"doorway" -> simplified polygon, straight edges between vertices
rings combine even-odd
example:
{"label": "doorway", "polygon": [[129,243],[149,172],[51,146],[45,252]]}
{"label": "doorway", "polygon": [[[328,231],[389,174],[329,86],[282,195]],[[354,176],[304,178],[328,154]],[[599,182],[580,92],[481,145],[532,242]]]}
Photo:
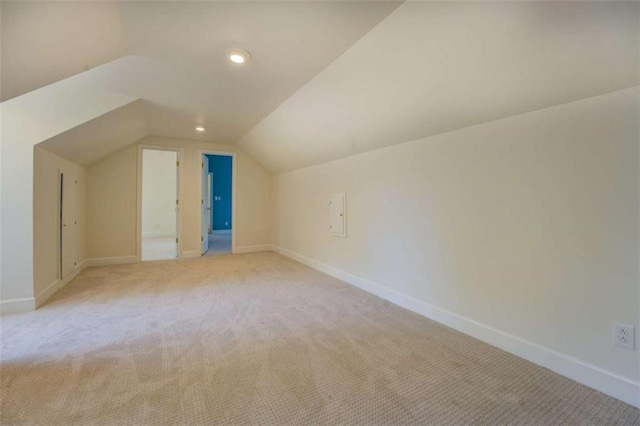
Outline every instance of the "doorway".
{"label": "doorway", "polygon": [[202,213],[202,234],[201,238],[202,246],[201,251],[203,255],[212,256],[233,253],[234,207],[234,156],[229,154],[215,153],[202,153],[202,195],[201,199]]}
{"label": "doorway", "polygon": [[178,180],[179,152],[171,150],[145,148],[141,149],[141,177],[141,261],[174,259],[178,258],[179,228],[179,184]]}

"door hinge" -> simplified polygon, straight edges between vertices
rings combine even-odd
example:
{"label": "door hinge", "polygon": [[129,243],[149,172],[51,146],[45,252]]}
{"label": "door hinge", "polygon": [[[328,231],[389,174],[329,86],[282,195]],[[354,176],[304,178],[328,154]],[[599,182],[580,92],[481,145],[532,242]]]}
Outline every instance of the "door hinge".
{"label": "door hinge", "polygon": [[205,204],[203,203],[203,199],[201,199],[201,205]]}
{"label": "door hinge", "polygon": [[202,235],[201,237],[201,242],[205,241],[204,240],[204,238]]}
{"label": "door hinge", "polygon": [[180,163],[181,162],[177,161],[177,167],[179,167]]}
{"label": "door hinge", "polygon": [[201,163],[201,168],[205,167],[204,166],[204,164],[202,161]]}
{"label": "door hinge", "polygon": [[179,205],[179,201],[180,200],[176,199],[176,205]]}
{"label": "door hinge", "polygon": [[179,241],[178,237],[177,239],[176,237],[176,243],[180,242]]}

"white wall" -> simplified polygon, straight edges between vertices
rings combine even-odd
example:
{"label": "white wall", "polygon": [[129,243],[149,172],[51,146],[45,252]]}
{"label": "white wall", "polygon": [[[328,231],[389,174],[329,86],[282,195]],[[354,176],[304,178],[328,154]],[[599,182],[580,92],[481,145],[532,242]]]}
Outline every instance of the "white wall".
{"label": "white wall", "polygon": [[2,125],[0,136],[0,144],[2,151],[1,180],[2,240],[0,259],[2,263],[0,281],[0,311],[5,312],[30,309],[35,307],[34,290],[33,177],[34,145],[112,110],[135,101],[133,97],[109,93],[76,89],[66,80],[55,84],[1,103]]}
{"label": "white wall", "polygon": [[[265,245],[271,242],[270,226],[272,209],[270,203],[271,175],[233,145],[218,144],[154,137],[141,140],[140,145],[148,145],[183,148],[181,163],[182,172],[180,185],[182,194],[181,250],[183,256],[197,256],[200,252],[200,198],[199,187],[201,167],[200,150],[207,150],[237,152],[237,215],[235,220],[237,237],[237,248],[242,248]],[[137,145],[133,145],[89,167],[88,208],[88,251],[91,258],[116,258],[136,256],[136,229],[137,225],[136,192]]]}
{"label": "white wall", "polygon": [[137,145],[132,145],[94,164],[88,168],[87,210],[88,227],[87,232],[87,249],[89,258],[131,257],[136,256],[136,231],[137,179]]}
{"label": "white wall", "polygon": [[86,169],[76,164],[57,156],[42,148],[35,146],[34,153],[34,238],[36,242],[34,246],[34,292],[36,299],[36,306],[40,305],[64,284],[58,279],[59,267],[59,196],[58,177],[60,172],[65,174],[74,176],[78,183],[77,200],[75,204],[77,211],[74,215],[77,219],[77,228],[76,239],[70,251],[77,254],[78,271],[86,257],[85,243],[86,225]]}
{"label": "white wall", "polygon": [[142,236],[151,237],[176,236],[176,219],[177,175],[176,171],[177,153],[172,151],[148,150],[143,150],[142,167]]}
{"label": "white wall", "polygon": [[[368,289],[449,322],[490,341],[497,344],[552,368],[555,362],[565,365],[557,370],[629,402],[639,403],[640,353],[612,346],[612,321],[639,326],[638,227],[638,88],[632,88],[369,152],[274,177],[275,244],[294,257],[364,284]],[[348,239],[329,236],[328,202],[330,193],[347,192]]]}

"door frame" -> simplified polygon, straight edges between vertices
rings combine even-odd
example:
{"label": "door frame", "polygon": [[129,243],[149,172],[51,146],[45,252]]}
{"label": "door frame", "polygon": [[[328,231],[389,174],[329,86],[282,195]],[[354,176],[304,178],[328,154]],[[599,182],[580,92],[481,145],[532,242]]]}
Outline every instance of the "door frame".
{"label": "door frame", "polygon": [[176,236],[178,240],[177,245],[177,259],[182,257],[182,246],[183,241],[182,234],[182,213],[184,205],[183,200],[183,189],[182,187],[184,162],[183,164],[184,148],[156,145],[138,144],[137,155],[137,204],[136,208],[137,212],[136,237],[136,256],[137,262],[142,262],[142,159],[142,154],[143,150],[173,151],[177,153],[177,179],[176,183],[177,189],[177,198],[178,202],[177,215]]}
{"label": "door frame", "polygon": [[[215,155],[232,157],[232,236],[232,240],[231,253],[237,253],[236,244],[237,216],[237,153],[230,151],[208,150],[198,150],[199,154],[198,158],[202,164],[202,157],[205,155]],[[199,175],[198,183],[199,190],[198,194],[202,194],[202,179],[201,174],[203,170],[199,169]],[[202,209],[199,209],[199,215],[200,219],[199,224],[201,230],[203,221]]]}

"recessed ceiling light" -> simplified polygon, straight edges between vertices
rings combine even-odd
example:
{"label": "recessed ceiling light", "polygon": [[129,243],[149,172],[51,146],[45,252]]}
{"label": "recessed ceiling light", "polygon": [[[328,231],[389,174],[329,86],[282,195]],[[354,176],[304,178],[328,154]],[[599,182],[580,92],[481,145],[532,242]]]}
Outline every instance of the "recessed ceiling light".
{"label": "recessed ceiling light", "polygon": [[196,125],[195,130],[199,132],[204,132],[205,130],[206,129],[202,126],[197,126]]}
{"label": "recessed ceiling light", "polygon": [[235,48],[226,50],[226,54],[230,61],[237,64],[242,64],[247,62],[250,60],[251,56],[249,52],[244,49]]}

